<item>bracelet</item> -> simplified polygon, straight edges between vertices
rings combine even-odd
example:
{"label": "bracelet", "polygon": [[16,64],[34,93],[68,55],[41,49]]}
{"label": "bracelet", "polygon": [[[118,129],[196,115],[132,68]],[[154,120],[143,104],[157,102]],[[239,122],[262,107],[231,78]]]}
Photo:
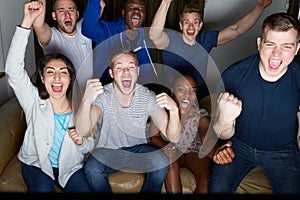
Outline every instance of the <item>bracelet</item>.
{"label": "bracelet", "polygon": [[30,28],[24,27],[20,25],[18,25],[19,27],[27,30],[31,30],[31,26]]}

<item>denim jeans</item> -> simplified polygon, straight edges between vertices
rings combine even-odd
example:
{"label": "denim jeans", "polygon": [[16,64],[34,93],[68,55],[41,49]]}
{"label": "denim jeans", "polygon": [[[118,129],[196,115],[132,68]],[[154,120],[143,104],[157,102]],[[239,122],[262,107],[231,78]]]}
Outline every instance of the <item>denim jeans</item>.
{"label": "denim jeans", "polygon": [[232,148],[235,153],[235,157],[232,163],[224,165],[219,165],[215,164],[213,170],[209,186],[209,193],[233,193],[236,189],[244,177],[254,168],[258,166],[261,167],[268,179],[272,188],[273,194],[293,194],[300,193],[300,153],[297,145],[295,144],[285,145],[284,147],[269,149],[271,150],[259,150],[251,147],[235,139],[231,139],[233,143]]}
{"label": "denim jeans", "polygon": [[55,191],[55,186],[56,186],[64,192],[75,192],[77,193],[90,192],[92,191],[90,187],[84,174],[84,172],[83,168],[75,172],[70,178],[64,188],[58,182],[58,176],[59,172],[58,168],[53,168],[53,172],[54,174],[55,180],[54,180],[49,176],[43,172],[40,168],[33,166],[28,165],[23,163],[22,166],[22,175],[28,189],[28,192],[33,193],[54,193]]}
{"label": "denim jeans", "polygon": [[146,173],[145,181],[141,190],[143,192],[160,193],[167,172],[169,167],[169,163],[168,159],[163,152],[150,145],[146,144],[142,144],[140,145],[136,145],[131,147],[127,147],[119,149],[113,149],[99,148],[94,151],[87,160],[85,166],[85,173],[90,185],[94,190],[96,192],[108,193],[112,193],[112,191],[108,179],[108,175],[118,170],[127,169],[135,170],[135,172],[141,172]]}

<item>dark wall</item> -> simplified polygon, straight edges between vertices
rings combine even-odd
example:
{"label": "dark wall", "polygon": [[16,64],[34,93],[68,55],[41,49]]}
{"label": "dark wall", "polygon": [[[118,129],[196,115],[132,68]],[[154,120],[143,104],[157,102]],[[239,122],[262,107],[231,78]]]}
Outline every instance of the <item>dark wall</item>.
{"label": "dark wall", "polygon": [[[204,0],[175,0],[171,5],[168,13],[165,27],[171,29],[175,30],[179,30],[179,26],[178,23],[179,19],[179,15],[181,12],[185,4],[190,2],[197,3],[203,12],[204,4]],[[102,17],[103,20],[112,20],[116,19],[121,16],[122,4],[122,0],[105,0],[106,5]],[[144,27],[150,27],[155,13],[159,6],[162,0],[146,0],[147,11],[146,12],[146,18],[144,23]],[[46,22],[51,26],[57,26],[51,15],[53,4],[53,0],[47,0],[46,3],[47,3],[46,8],[47,9],[46,14]],[[85,6],[88,0],[78,0],[77,3],[80,14],[81,19],[83,14]],[[35,36],[36,61],[43,55],[42,50],[37,41]],[[157,50],[152,50],[153,61],[160,63],[161,61],[160,52]]]}

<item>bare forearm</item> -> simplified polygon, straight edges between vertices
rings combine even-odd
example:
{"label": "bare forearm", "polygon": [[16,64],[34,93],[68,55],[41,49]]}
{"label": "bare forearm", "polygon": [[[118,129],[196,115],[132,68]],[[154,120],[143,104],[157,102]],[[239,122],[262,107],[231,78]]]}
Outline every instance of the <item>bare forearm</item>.
{"label": "bare forearm", "polygon": [[228,139],[233,136],[233,135],[235,132],[235,120],[233,121],[228,122],[223,119],[218,118],[215,122],[213,126],[213,128],[217,135],[220,139]]}
{"label": "bare forearm", "polygon": [[258,5],[254,8],[241,19],[236,23],[238,33],[241,34],[245,33],[246,32],[252,28],[253,26],[257,21],[263,12],[264,10],[264,8]]}
{"label": "bare forearm", "polygon": [[170,111],[169,122],[167,128],[166,135],[168,140],[175,143],[179,141],[181,133],[181,124],[179,114],[178,108],[176,111]]}
{"label": "bare forearm", "polygon": [[52,31],[49,25],[45,22],[41,24],[33,24],[33,27],[36,34],[40,42],[43,46],[46,46],[49,42],[51,39],[52,35]]}
{"label": "bare forearm", "polygon": [[249,30],[253,27],[262,13],[264,9],[263,7],[257,5],[255,8],[254,8],[248,13],[234,24],[220,31],[218,38],[218,46],[221,45],[225,44],[235,39]]}
{"label": "bare forearm", "polygon": [[95,107],[90,104],[88,104],[83,102],[80,106],[78,111],[75,117],[75,125],[77,133],[81,136],[87,136],[89,135],[91,130],[95,127],[96,123],[96,116],[97,116],[96,112],[94,108]]}
{"label": "bare forearm", "polygon": [[172,1],[168,0],[162,0],[162,2],[157,11],[154,17],[150,28],[149,35],[154,44],[159,47],[162,46],[163,41],[165,41],[167,36],[165,32],[164,34],[164,28],[168,10]]}

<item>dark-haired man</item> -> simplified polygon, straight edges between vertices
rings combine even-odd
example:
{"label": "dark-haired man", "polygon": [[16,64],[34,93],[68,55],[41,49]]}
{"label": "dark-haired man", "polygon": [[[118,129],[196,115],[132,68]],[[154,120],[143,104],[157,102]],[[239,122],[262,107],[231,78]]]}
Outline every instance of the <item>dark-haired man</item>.
{"label": "dark-haired man", "polygon": [[73,63],[77,74],[83,64],[84,71],[85,72],[76,77],[81,87],[85,86],[86,80],[92,78],[92,67],[90,66],[92,63],[92,56],[90,56],[92,49],[92,41],[86,37],[81,34],[81,25],[82,21],[76,22],[79,18],[79,10],[78,12],[76,1],[72,0],[57,0],[53,1],[54,5],[53,6],[52,17],[57,23],[57,27],[51,27],[47,24],[45,20],[46,8],[46,0],[41,0],[37,1],[32,1],[31,4],[37,4],[36,7],[37,7],[36,11],[39,15],[34,15],[35,19],[33,22],[33,27],[38,39],[39,43],[43,50],[44,54],[46,54],[58,52],[63,54],[69,58]]}
{"label": "dark-haired man", "polygon": [[297,114],[299,112],[300,98],[300,70],[299,66],[293,59],[298,52],[300,47],[299,39],[300,27],[299,21],[286,13],[276,13],[267,17],[263,23],[261,36],[257,38],[258,53],[237,62],[225,70],[222,75],[222,81],[225,87],[225,91],[220,94],[217,103],[216,119],[213,127],[215,131],[220,138],[225,140],[230,138],[233,144],[232,148],[235,153],[235,157],[232,163],[223,166],[219,165],[214,166],[210,184],[209,185],[209,192],[214,193],[233,193],[242,180],[250,171],[256,167],[261,167],[269,180],[273,193],[288,194],[293,194],[300,193],[300,154],[297,142],[298,123]]}
{"label": "dark-haired man", "polygon": [[104,84],[112,81],[108,72],[108,57],[120,48],[127,48],[133,51],[137,54],[142,77],[140,81],[146,83],[152,80],[152,76],[154,76],[156,72],[151,59],[149,49],[149,43],[145,35],[142,25],[145,19],[146,13],[146,9],[145,0],[127,0],[123,1],[122,16],[115,20],[109,21],[101,20],[100,17],[105,5],[102,0],[88,0],[86,8],[84,12],[84,18],[82,26],[82,34],[93,40],[97,44],[96,51],[96,63],[94,67],[94,77],[102,76],[101,82]]}

